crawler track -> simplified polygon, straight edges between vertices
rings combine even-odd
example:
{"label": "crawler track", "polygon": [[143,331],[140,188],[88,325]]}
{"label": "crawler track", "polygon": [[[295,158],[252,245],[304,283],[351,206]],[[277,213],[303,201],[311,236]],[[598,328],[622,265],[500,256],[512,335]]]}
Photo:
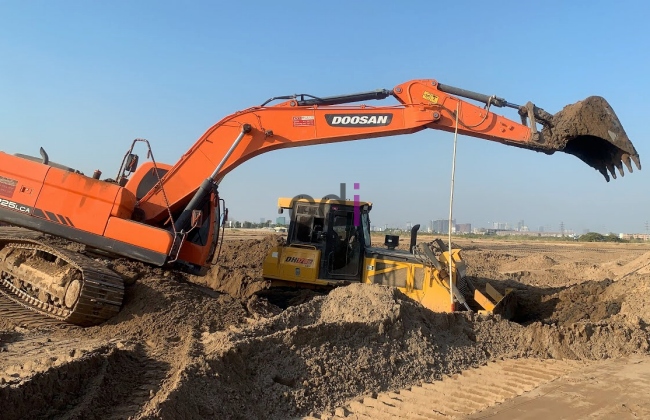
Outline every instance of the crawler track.
{"label": "crawler track", "polygon": [[22,271],[16,269],[16,262],[9,264],[6,259],[0,262],[0,292],[7,298],[27,309],[55,320],[82,326],[97,325],[117,314],[121,307],[124,291],[123,281],[119,276],[100,263],[79,253],[65,249],[59,246],[55,247],[47,242],[46,237],[36,232],[20,228],[4,227],[0,229],[0,251],[9,248],[16,251],[39,252],[69,264],[75,271],[78,290],[75,294],[76,298],[69,305],[63,302],[43,301],[35,293],[31,293],[31,278],[21,277]]}
{"label": "crawler track", "polygon": [[10,319],[20,326],[30,328],[35,328],[47,326],[66,326],[70,324],[42,315],[30,309],[10,298],[3,293],[0,293],[0,316],[4,319]]}

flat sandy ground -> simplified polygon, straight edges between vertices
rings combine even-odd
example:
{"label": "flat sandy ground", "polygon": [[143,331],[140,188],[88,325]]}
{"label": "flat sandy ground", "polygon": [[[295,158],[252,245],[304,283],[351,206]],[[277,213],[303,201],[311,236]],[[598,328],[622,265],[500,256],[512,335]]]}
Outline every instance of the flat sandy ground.
{"label": "flat sandy ground", "polygon": [[127,287],[122,312],[98,327],[82,328],[38,321],[0,299],[0,419],[38,418],[242,418],[527,418],[650,418],[650,285],[650,244],[601,244],[452,239],[468,264],[468,276],[478,287],[488,281],[498,288],[513,287],[519,298],[519,309],[513,321],[465,312],[447,314],[430,312],[392,288],[355,284],[324,295],[297,293],[280,305],[258,292],[266,287],[261,275],[262,259],[281,237],[268,231],[227,231],[218,264],[204,277],[189,277],[137,265],[132,268],[139,279]]}

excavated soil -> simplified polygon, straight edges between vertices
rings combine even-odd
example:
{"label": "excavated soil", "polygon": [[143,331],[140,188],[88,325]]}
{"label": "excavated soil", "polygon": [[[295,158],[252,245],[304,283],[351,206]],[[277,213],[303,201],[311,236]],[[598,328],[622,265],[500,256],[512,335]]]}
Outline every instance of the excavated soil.
{"label": "excavated soil", "polygon": [[265,287],[260,268],[266,251],[282,239],[274,235],[259,238],[225,241],[218,264],[204,277],[183,276],[117,260],[112,266],[130,279],[122,312],[102,325],[85,329],[49,325],[33,326],[0,317],[0,417],[4,419],[33,418],[289,418],[332,409],[357,396],[401,388],[425,381],[431,381],[501,358],[543,358],[593,360],[620,357],[635,353],[647,354],[650,349],[650,303],[648,277],[650,270],[650,247],[542,244],[513,244],[488,241],[460,242],[471,280],[478,285],[488,281],[498,288],[514,287],[521,305],[515,322],[464,312],[448,314],[430,312],[394,289],[380,286],[354,285],[337,289],[326,295],[312,295],[283,310],[253,293]]}
{"label": "excavated soil", "polygon": [[542,134],[543,144],[539,144],[541,149],[551,153],[558,150],[574,155],[602,173],[609,182],[609,173],[615,180],[617,167],[621,176],[624,176],[623,163],[627,166],[629,172],[633,172],[632,161],[640,171],[641,165],[638,154],[609,103],[603,97],[591,96],[583,100],[573,104],[568,105],[550,118],[551,125],[543,127]]}
{"label": "excavated soil", "polygon": [[202,277],[193,276],[189,279],[195,283],[205,285],[213,289],[241,299],[246,299],[267,286],[267,282],[262,280],[262,270],[263,258],[271,248],[283,242],[282,236],[268,234],[259,239],[239,240],[228,241],[219,252],[216,265],[211,269],[207,275]]}

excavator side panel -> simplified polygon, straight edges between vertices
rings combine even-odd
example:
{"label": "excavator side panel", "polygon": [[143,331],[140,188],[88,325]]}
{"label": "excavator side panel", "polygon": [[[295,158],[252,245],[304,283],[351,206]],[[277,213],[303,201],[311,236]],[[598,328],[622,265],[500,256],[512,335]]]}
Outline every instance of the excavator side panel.
{"label": "excavator side panel", "polygon": [[172,246],[173,238],[172,234],[168,231],[150,226],[130,220],[121,219],[116,217],[110,217],[104,235],[107,239],[111,239],[156,253],[163,255],[167,255]]}
{"label": "excavator side panel", "polygon": [[51,168],[45,178],[41,192],[36,202],[37,216],[91,233],[99,235],[103,234],[114,206],[118,194],[122,188],[115,184],[104,182],[55,168]]}
{"label": "excavator side panel", "polygon": [[42,188],[43,182],[50,167],[38,163],[1,152],[0,153],[0,201],[0,210],[19,210],[23,208],[22,213],[31,214],[23,210],[34,208],[35,202]]}
{"label": "excavator side panel", "polygon": [[0,152],[0,221],[73,240],[115,254],[158,265],[163,265],[167,259],[167,253],[172,236],[166,231],[128,220],[135,205],[133,194],[115,184],[89,178],[79,174]]}

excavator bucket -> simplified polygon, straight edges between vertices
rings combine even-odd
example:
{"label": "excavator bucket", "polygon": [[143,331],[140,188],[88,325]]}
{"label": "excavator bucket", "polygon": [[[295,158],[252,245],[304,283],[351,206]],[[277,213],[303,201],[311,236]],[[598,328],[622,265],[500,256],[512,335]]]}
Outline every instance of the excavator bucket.
{"label": "excavator bucket", "polygon": [[541,133],[541,139],[547,152],[561,151],[575,156],[601,173],[608,182],[612,176],[616,180],[616,168],[620,175],[624,176],[623,165],[627,166],[628,172],[633,172],[632,161],[640,171],[641,167],[639,156],[613,109],[604,98],[597,96],[591,96],[583,100],[567,106],[562,110],[548,118],[543,118],[544,127]]}

